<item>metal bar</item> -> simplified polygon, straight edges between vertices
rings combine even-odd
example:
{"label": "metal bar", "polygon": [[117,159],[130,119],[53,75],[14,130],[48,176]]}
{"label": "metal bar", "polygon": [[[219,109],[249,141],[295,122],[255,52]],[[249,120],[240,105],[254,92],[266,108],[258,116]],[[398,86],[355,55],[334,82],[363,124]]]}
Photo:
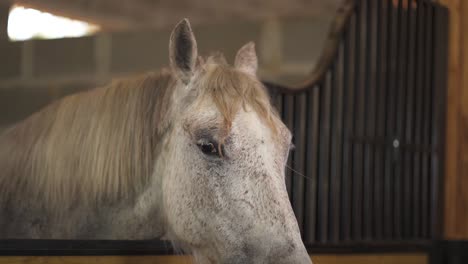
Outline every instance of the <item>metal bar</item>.
{"label": "metal bar", "polygon": [[[373,80],[375,65],[373,64],[375,60],[375,48],[373,44],[374,38],[376,34],[375,25],[374,9],[372,3],[376,2],[372,0],[366,0],[366,20],[365,55],[364,86],[364,114],[363,123],[364,129],[363,133],[366,138],[371,138],[375,136],[375,125],[374,121],[375,109],[375,86],[371,88],[371,83]],[[363,238],[367,240],[371,239],[373,231],[374,222],[372,218],[372,212],[374,196],[373,189],[373,174],[374,156],[373,150],[374,148],[372,144],[364,144],[363,157]]]}
{"label": "metal bar", "polygon": [[331,127],[330,123],[331,105],[331,74],[329,73],[325,80],[324,86],[321,91],[320,94],[321,107],[319,120],[320,120],[319,128],[320,130],[319,153],[318,178],[318,211],[319,217],[318,226],[319,242],[327,242],[329,238],[328,235],[328,226],[329,218],[328,220],[329,200],[329,181],[330,168],[329,164],[330,154],[330,139]]}
{"label": "metal bar", "polygon": [[[395,59],[396,53],[396,40],[395,36],[396,32],[396,25],[394,8],[392,1],[387,1],[387,12],[388,16],[387,33],[387,61],[386,106],[386,121],[385,136],[391,139],[394,139],[394,119],[395,83],[395,78],[394,74],[396,70],[396,63]],[[393,179],[394,161],[394,151],[391,145],[386,148],[384,184],[384,225],[385,229],[384,238],[390,240],[393,236],[394,227],[393,206],[393,199],[394,183]]]}
{"label": "metal bar", "polygon": [[443,164],[442,157],[443,153],[444,113],[443,104],[445,79],[446,51],[438,52],[440,46],[446,47],[446,15],[438,4],[424,0],[385,0],[381,1],[357,0],[354,15],[344,30],[337,54],[320,88],[308,90],[306,94],[298,94],[294,97],[285,95],[277,104],[286,124],[293,132],[297,150],[288,165],[301,174],[305,173],[310,180],[290,175],[288,186],[294,209],[305,241],[317,245],[348,243],[356,243],[362,240],[371,241],[399,241],[431,239],[440,234],[441,217],[440,186]]}
{"label": "metal bar", "polygon": [[[337,157],[338,153],[337,152],[337,127],[339,120],[336,115],[341,111],[337,108],[339,107],[338,100],[340,100],[339,96],[338,77],[338,69],[340,66],[339,61],[336,61],[331,70],[331,104],[330,123],[331,127],[330,146],[330,156],[329,160],[330,174],[329,211],[328,210],[329,216],[329,239],[330,243],[336,243],[339,239],[339,196],[340,198],[339,189],[339,181]],[[342,55],[338,54],[338,58]]]}
{"label": "metal bar", "polygon": [[334,163],[332,159],[333,153],[333,128],[335,108],[335,84],[336,61],[331,67],[326,80],[327,88],[329,92],[328,107],[328,120],[326,120],[329,128],[328,142],[327,149],[328,155],[325,159],[326,165],[328,169],[328,173],[327,178],[324,182],[328,191],[328,195],[327,199],[328,203],[327,212],[327,228],[322,231],[327,233],[327,243],[333,243],[331,235],[331,230],[333,226],[331,215],[333,211],[333,206],[332,202],[334,193],[332,193],[333,189],[333,169],[332,164]]}
{"label": "metal bar", "polygon": [[317,202],[318,186],[317,182],[318,178],[318,142],[320,130],[319,129],[319,112],[320,106],[319,93],[320,89],[317,88],[312,90],[307,93],[307,129],[306,133],[307,137],[307,142],[306,153],[307,151],[306,174],[308,177],[305,188],[305,222],[306,224],[304,232],[304,238],[308,243],[317,241],[317,231],[316,227],[318,215],[317,212]]}
{"label": "metal bar", "polygon": [[344,51],[343,65],[344,69],[343,84],[343,110],[342,114],[344,118],[342,121],[343,128],[342,143],[342,168],[341,173],[342,177],[341,181],[342,185],[341,191],[342,193],[341,197],[340,238],[344,241],[351,241],[351,198],[352,192],[351,188],[352,166],[351,157],[352,149],[352,143],[349,139],[349,135],[351,135],[353,130],[353,124],[352,119],[354,118],[353,109],[353,98],[354,94],[353,85],[354,69],[353,65],[354,57],[354,46],[355,19],[351,19],[348,27],[345,32],[343,41]]}
{"label": "metal bar", "polygon": [[[423,57],[424,55],[422,47],[424,43],[424,27],[425,21],[422,6],[422,0],[417,0],[417,19],[416,23],[417,33],[415,46],[417,47],[415,63],[416,72],[415,77],[415,86],[414,108],[415,120],[414,124],[415,134],[414,144],[422,144],[421,138],[422,128],[421,120],[422,122],[422,97],[423,85],[422,81],[423,73],[424,61]],[[415,152],[417,153],[413,153],[413,162],[414,166],[413,173],[414,181],[413,188],[413,200],[420,201],[421,194],[421,153]],[[421,238],[421,224],[423,216],[421,214],[421,206],[420,202],[417,202],[416,206],[413,209],[414,216],[413,220],[413,238]]]}
{"label": "metal bar", "polygon": [[[437,22],[437,10],[434,3],[430,2],[427,6],[430,8],[432,17],[431,36],[431,48],[429,52],[431,53],[430,73],[431,72],[429,83],[430,82],[429,94],[430,106],[430,122],[429,126],[430,131],[428,140],[432,146],[435,146],[433,140],[437,131],[437,109],[435,106],[437,103],[437,98],[434,97],[437,84],[436,83],[436,76],[439,69],[435,69],[434,66],[438,59],[435,50],[438,44],[435,38],[439,33],[437,32],[438,28]],[[438,210],[437,209],[438,204],[434,196],[437,196],[437,187],[434,186],[434,168],[437,170],[435,163],[437,163],[438,151],[429,156],[429,194],[428,200],[429,206],[428,210],[429,210],[428,239],[434,239],[437,229],[435,222],[437,222],[433,212]]]}
{"label": "metal bar", "polygon": [[[362,82],[364,69],[362,68],[364,59],[363,57],[366,51],[363,50],[362,41],[363,34],[362,33],[362,27],[365,26],[363,20],[364,12],[362,12],[363,7],[362,5],[362,1],[358,1],[356,5],[356,33],[355,44],[356,54],[354,67],[356,68],[354,83],[355,93],[353,106],[355,115],[353,120],[355,123],[353,134],[356,135],[363,135],[363,118],[364,112],[362,98],[363,100],[364,92]],[[352,181],[353,188],[352,211],[353,215],[352,220],[352,234],[354,240],[362,240],[362,226],[363,204],[362,197],[363,193],[362,184],[362,164],[363,166],[362,151],[363,148],[361,144],[357,144],[353,141],[353,176]]]}
{"label": "metal bar", "polygon": [[331,107],[335,109],[333,123],[332,122],[333,139],[331,163],[331,183],[332,189],[330,199],[331,208],[330,212],[331,226],[330,238],[332,242],[337,243],[340,239],[340,223],[342,179],[343,175],[342,168],[342,152],[344,131],[343,129],[344,115],[343,110],[344,112],[344,78],[345,66],[344,62],[345,50],[344,43],[341,44],[333,73],[335,77],[334,80],[334,91],[335,104]]}
{"label": "metal bar", "polygon": [[[433,61],[432,56],[432,38],[433,16],[432,9],[427,2],[424,2],[424,10],[426,19],[425,22],[425,29],[424,62],[424,89],[423,98],[423,132],[422,136],[423,144],[430,144],[431,122],[431,89],[433,73],[432,68]],[[430,199],[430,193],[429,189],[430,179],[430,155],[427,153],[423,153],[422,160],[422,170],[423,178],[422,185],[423,191],[421,195],[423,222],[422,220],[423,238],[430,239],[430,233],[429,229],[430,225],[429,203]]]}
{"label": "metal bar", "polygon": [[434,32],[432,40],[434,44],[432,51],[434,56],[433,71],[434,75],[432,90],[432,97],[434,101],[433,108],[432,136],[431,141],[432,145],[440,151],[432,155],[431,182],[431,201],[432,206],[431,215],[431,234],[430,238],[437,241],[442,239],[443,207],[443,191],[444,159],[445,133],[446,89],[448,54],[448,10],[444,7],[438,4],[434,4]]}
{"label": "metal bar", "polygon": [[403,137],[403,132],[405,105],[404,74],[404,70],[406,58],[405,50],[406,34],[405,19],[403,12],[402,0],[398,0],[396,36],[397,40],[396,55],[396,63],[394,87],[396,93],[394,102],[395,108],[394,138],[398,144],[394,146],[394,175],[393,173],[394,181],[394,239],[402,239],[402,212],[403,204],[402,206],[403,199],[402,184],[403,180],[401,176],[402,172],[402,151],[399,145]]}
{"label": "metal bar", "polygon": [[[376,98],[377,110],[375,124],[376,122],[376,137],[381,137],[382,139],[385,135],[385,120],[386,98],[386,65],[387,35],[386,31],[387,27],[387,18],[385,10],[386,6],[382,1],[377,1],[377,44],[378,50],[376,68],[376,87],[377,93]],[[375,195],[374,200],[375,222],[375,238],[378,240],[383,240],[384,208],[383,200],[384,188],[384,181],[383,183],[385,153],[384,148],[376,146],[375,151],[375,168],[374,172],[375,176],[374,185],[374,191]]]}
{"label": "metal bar", "polygon": [[[7,239],[5,240],[0,240],[0,256],[99,256],[108,255],[119,256],[142,255],[166,255],[177,254],[168,241],[154,240],[65,240],[43,239]],[[306,244],[306,248],[309,253],[339,254],[346,253],[350,253],[354,254],[359,253],[390,253],[394,252],[425,253],[434,247],[429,241],[412,241],[407,243],[383,242],[369,242],[352,244],[330,245],[316,245]],[[36,261],[27,263],[38,263]]]}
{"label": "metal bar", "polygon": [[303,176],[305,174],[306,130],[306,121],[307,107],[306,94],[299,94],[301,95],[296,95],[295,112],[294,128],[295,142],[296,149],[294,150],[293,169],[292,175],[293,179],[292,183],[293,187],[292,197],[293,203],[293,207],[301,233],[303,235],[304,215],[304,188],[305,180]]}
{"label": "metal bar", "polygon": [[[403,136],[405,144],[414,141],[414,109],[413,105],[415,93],[414,85],[415,65],[415,58],[414,54],[416,53],[415,37],[416,31],[415,27],[416,23],[415,10],[413,6],[409,4],[407,11],[407,52],[407,61],[404,72],[406,72],[406,77],[404,81],[405,91],[406,89],[405,126],[403,129]],[[412,168],[413,170],[412,157],[412,151],[408,149],[402,149],[403,153],[403,165],[404,169],[402,174],[404,179],[403,198],[404,205],[403,216],[403,228],[402,232],[404,239],[411,239],[412,227],[413,220],[412,217],[412,210],[417,204],[412,196],[413,182]]]}

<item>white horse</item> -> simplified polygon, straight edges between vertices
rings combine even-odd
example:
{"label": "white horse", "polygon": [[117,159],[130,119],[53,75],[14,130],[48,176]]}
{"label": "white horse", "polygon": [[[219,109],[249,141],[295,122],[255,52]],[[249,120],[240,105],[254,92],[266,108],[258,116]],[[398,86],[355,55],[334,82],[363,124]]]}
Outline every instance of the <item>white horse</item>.
{"label": "white horse", "polygon": [[211,56],[204,60],[198,57],[196,42],[188,21],[184,20],[175,27],[170,40],[170,69],[132,79],[115,82],[107,86],[67,97],[55,102],[4,132],[0,139],[0,238],[116,239],[140,239],[161,238],[170,239],[193,255],[198,263],[285,263],[312,263],[301,240],[298,226],[288,198],[284,180],[285,168],[291,141],[291,134],[272,108],[264,86],[256,77],[257,59],[253,43],[247,44],[238,51],[233,68],[220,56]]}

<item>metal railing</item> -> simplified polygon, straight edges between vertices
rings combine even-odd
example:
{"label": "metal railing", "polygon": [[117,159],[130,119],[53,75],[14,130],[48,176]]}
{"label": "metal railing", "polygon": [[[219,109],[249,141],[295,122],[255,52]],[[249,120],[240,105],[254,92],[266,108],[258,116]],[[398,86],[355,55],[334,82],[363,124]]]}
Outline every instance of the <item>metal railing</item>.
{"label": "metal railing", "polygon": [[274,102],[284,121],[293,133],[296,150],[291,154],[286,181],[292,204],[305,242],[309,245],[346,245],[360,243],[382,243],[430,241],[439,238],[442,218],[441,207],[444,149],[444,120],[447,66],[448,14],[446,9],[433,1],[351,0],[344,2],[332,26],[321,59],[307,80],[291,87],[266,83],[271,92]]}

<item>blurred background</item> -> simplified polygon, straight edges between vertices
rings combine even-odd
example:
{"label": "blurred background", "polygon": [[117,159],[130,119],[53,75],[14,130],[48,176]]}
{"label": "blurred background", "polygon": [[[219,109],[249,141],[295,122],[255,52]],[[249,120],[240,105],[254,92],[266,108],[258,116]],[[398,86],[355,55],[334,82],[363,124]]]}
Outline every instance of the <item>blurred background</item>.
{"label": "blurred background", "polygon": [[254,0],[224,1],[208,0],[157,1],[145,0],[47,0],[41,1],[19,0],[15,1],[1,0],[0,6],[0,129],[26,116],[51,100],[73,92],[103,84],[113,78],[161,68],[168,65],[168,47],[169,35],[175,24],[185,17],[189,18],[197,38],[199,51],[203,56],[214,51],[222,51],[231,63],[237,50],[248,41],[255,41],[260,62],[260,76],[264,79],[287,82],[301,79],[312,69],[321,50],[326,33],[340,0],[296,0],[286,1]]}

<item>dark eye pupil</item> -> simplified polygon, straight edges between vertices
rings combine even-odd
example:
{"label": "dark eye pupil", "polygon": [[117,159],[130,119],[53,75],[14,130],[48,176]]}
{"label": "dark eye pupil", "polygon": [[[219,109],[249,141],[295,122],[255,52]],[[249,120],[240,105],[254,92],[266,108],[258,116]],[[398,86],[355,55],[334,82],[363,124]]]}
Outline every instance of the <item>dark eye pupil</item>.
{"label": "dark eye pupil", "polygon": [[213,143],[203,143],[205,144],[200,144],[200,148],[203,153],[208,154],[216,154],[217,151]]}

